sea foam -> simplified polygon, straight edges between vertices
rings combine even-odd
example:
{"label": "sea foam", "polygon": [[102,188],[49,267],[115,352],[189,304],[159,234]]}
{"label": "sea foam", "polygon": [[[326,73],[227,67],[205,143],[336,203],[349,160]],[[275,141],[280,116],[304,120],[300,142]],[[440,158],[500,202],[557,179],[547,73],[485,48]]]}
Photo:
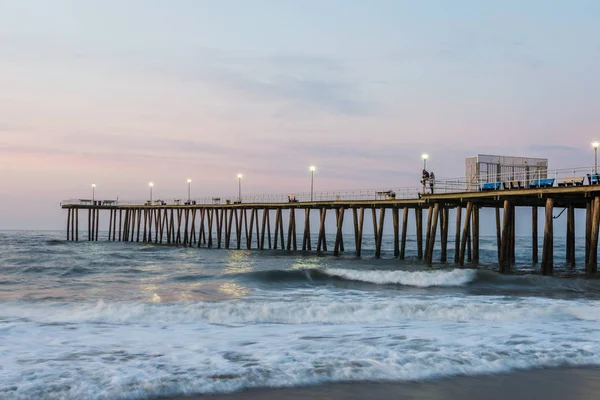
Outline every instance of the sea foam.
{"label": "sea foam", "polygon": [[322,271],[326,274],[344,279],[360,281],[378,284],[398,284],[408,286],[422,287],[443,286],[463,286],[471,282],[476,278],[477,271],[468,269],[461,269],[426,271],[395,271],[373,270],[355,270],[336,268],[329,268]]}

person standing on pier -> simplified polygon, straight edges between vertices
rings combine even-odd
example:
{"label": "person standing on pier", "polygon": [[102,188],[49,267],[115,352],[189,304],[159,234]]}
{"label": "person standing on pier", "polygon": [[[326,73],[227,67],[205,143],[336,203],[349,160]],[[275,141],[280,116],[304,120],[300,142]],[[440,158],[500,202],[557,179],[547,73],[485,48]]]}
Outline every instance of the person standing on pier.
{"label": "person standing on pier", "polygon": [[429,182],[431,193],[432,194],[434,193],[434,189],[435,177],[433,170],[429,175]]}
{"label": "person standing on pier", "polygon": [[425,194],[427,181],[428,181],[430,176],[426,169],[423,169],[422,172],[422,177],[421,182],[423,186],[423,194]]}

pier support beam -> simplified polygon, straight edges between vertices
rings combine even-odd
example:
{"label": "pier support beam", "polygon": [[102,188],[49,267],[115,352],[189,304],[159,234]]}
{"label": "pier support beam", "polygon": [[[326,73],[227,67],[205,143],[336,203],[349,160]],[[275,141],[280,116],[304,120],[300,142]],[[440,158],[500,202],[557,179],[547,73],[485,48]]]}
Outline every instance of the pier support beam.
{"label": "pier support beam", "polygon": [[480,227],[479,220],[479,208],[477,205],[473,205],[472,216],[472,227],[473,249],[473,263],[477,266],[479,263],[479,225]]}
{"label": "pier support beam", "polygon": [[398,257],[400,252],[399,239],[399,212],[398,208],[393,208],[392,210],[393,226],[393,235],[394,257]]}
{"label": "pier support beam", "polygon": [[575,268],[575,219],[574,206],[569,204],[567,211],[567,224],[566,247],[566,261],[570,267]]}
{"label": "pier support beam", "polygon": [[[320,222],[318,238],[317,247],[317,252],[326,251],[327,251],[326,235],[325,228],[326,215],[327,209],[323,207],[320,211]],[[361,211],[362,213],[362,208]]]}
{"label": "pier support beam", "polygon": [[381,257],[381,253],[382,241],[384,224],[385,212],[385,208],[381,207],[379,213],[379,224],[377,233],[376,248],[375,256],[376,258],[380,258]]}
{"label": "pier support beam", "polygon": [[428,234],[429,239],[427,245],[426,249],[425,260],[426,264],[430,266],[432,263],[433,253],[435,242],[437,228],[440,211],[440,203],[435,203],[434,207],[430,207],[430,213],[429,213],[432,218],[428,218],[428,223],[429,227]]}
{"label": "pier support beam", "polygon": [[473,206],[472,202],[468,202],[467,204],[465,217],[461,241],[460,258],[459,262],[461,266],[464,265],[465,255],[467,244],[467,242],[470,237],[471,216],[472,212],[472,206]]}
{"label": "pier support beam", "polygon": [[400,253],[399,258],[402,260],[406,259],[405,258],[405,252],[407,237],[407,233],[408,219],[409,211],[408,207],[404,207],[403,213],[402,230],[402,237]]}
{"label": "pier support beam", "polygon": [[537,265],[538,261],[538,206],[533,206],[532,209],[532,263]]}
{"label": "pier support beam", "polygon": [[[306,208],[305,211],[305,215],[303,239],[302,250],[304,251],[308,251],[310,252],[312,250],[310,234],[310,208]],[[355,211],[355,209],[352,210]]]}
{"label": "pier support beam", "polygon": [[423,234],[422,213],[422,209],[419,205],[415,209],[416,224],[417,256],[418,259],[421,260],[423,259]]}
{"label": "pier support beam", "polygon": [[454,263],[459,265],[460,259],[461,236],[460,232],[461,230],[462,214],[462,207],[457,205],[456,210],[456,225],[455,240],[454,259]]}
{"label": "pier support beam", "polygon": [[542,267],[541,265],[543,275],[551,275],[553,272],[553,199],[547,198],[546,202],[545,213],[545,219],[544,240],[542,258]]}
{"label": "pier support beam", "polygon": [[362,207],[360,208],[360,212],[357,216],[357,209],[353,207],[353,216],[355,236],[355,242],[356,256],[361,258],[362,248],[363,229],[364,223],[364,208]]}
{"label": "pier support beam", "polygon": [[448,207],[444,207],[440,210],[441,212],[442,219],[441,243],[441,247],[440,262],[445,263],[447,262],[447,247],[448,241],[449,219],[449,211]]}
{"label": "pier support beam", "polygon": [[506,273],[510,268],[510,237],[512,233],[511,224],[511,220],[512,206],[509,200],[504,200],[503,221],[502,227],[501,246],[501,258],[499,264],[499,273]]}
{"label": "pier support beam", "polygon": [[337,222],[337,230],[335,242],[334,247],[334,251],[333,255],[335,256],[339,256],[339,251],[343,251],[342,246],[343,239],[342,235],[342,231],[344,215],[344,208],[342,207],[338,209],[336,209],[336,214],[338,215]]}
{"label": "pier support beam", "polygon": [[591,207],[593,212],[592,213],[590,240],[589,254],[586,266],[586,273],[593,274],[597,272],[597,263],[598,241],[600,218],[600,196],[595,196]]}

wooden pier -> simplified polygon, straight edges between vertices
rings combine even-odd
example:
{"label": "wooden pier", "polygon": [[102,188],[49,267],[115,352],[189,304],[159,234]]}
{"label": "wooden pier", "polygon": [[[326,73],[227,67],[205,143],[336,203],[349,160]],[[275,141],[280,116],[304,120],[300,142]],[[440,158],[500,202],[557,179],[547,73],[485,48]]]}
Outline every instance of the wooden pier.
{"label": "wooden pier", "polygon": [[[597,270],[598,239],[600,224],[600,185],[506,190],[479,191],[444,194],[427,194],[415,199],[357,200],[275,203],[166,205],[117,205],[98,202],[94,204],[63,204],[62,208],[67,209],[67,240],[79,241],[79,213],[88,210],[87,239],[93,241],[99,240],[100,213],[108,214],[108,235],[101,240],[179,245],[190,247],[237,249],[275,249],[322,253],[331,252],[335,257],[345,253],[343,229],[346,214],[351,214],[354,231],[355,256],[361,257],[365,212],[371,213],[375,246],[375,257],[380,258],[384,237],[384,223],[388,209],[392,213],[394,258],[405,259],[408,225],[415,224],[417,258],[429,266],[433,263],[434,249],[439,242],[439,262],[446,263],[451,209],[455,210],[455,245],[453,262],[458,265],[479,264],[480,211],[486,208],[495,210],[498,267],[500,272],[507,272],[515,262],[515,226],[517,209],[531,209],[532,245],[531,263],[538,263],[538,208],[544,207],[544,230],[540,269],[545,276],[553,273],[554,257],[554,213],[566,212],[566,263],[575,268],[575,209],[585,209],[585,272],[593,275]],[[335,216],[335,241],[332,249],[328,249],[326,238],[327,215]],[[319,213],[318,235],[316,244],[311,242],[311,212]],[[297,226],[297,214],[303,218],[303,225]],[[302,242],[298,243],[298,229],[302,229]],[[422,220],[425,212],[427,216],[425,227]],[[246,240],[242,244],[242,231]],[[521,213],[518,219],[527,218]]]}

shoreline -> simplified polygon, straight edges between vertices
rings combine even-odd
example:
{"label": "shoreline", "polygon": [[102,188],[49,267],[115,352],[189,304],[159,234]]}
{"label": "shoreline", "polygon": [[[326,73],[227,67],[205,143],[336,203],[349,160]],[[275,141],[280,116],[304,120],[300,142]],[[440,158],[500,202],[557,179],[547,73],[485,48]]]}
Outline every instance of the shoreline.
{"label": "shoreline", "polygon": [[412,381],[398,382],[383,381],[345,382],[335,382],[319,384],[312,386],[290,387],[275,388],[271,387],[251,388],[232,393],[186,395],[151,397],[155,400],[239,400],[243,399],[286,400],[310,399],[339,400],[348,399],[352,400],[367,399],[381,400],[394,399],[456,400],[475,399],[495,400],[516,399],[542,399],[547,400],[580,399],[590,400],[600,397],[600,367],[592,366],[588,367],[563,367],[515,371],[500,374],[469,376],[464,375],[417,382]]}

